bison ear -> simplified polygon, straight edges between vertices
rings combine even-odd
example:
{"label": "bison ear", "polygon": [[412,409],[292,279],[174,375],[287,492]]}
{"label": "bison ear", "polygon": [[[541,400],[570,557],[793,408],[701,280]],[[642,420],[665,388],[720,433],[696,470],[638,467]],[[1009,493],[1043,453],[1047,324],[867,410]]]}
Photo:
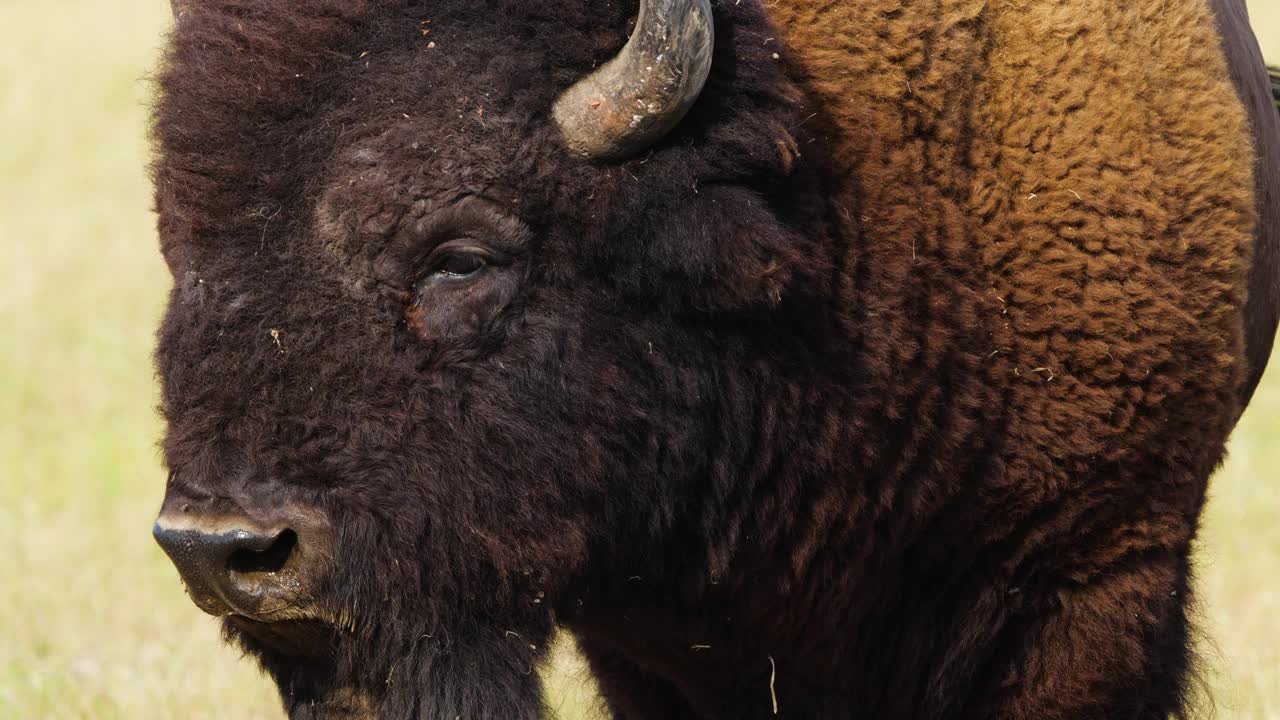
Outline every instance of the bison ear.
{"label": "bison ear", "polygon": [[746,188],[728,185],[711,185],[672,202],[654,202],[636,214],[618,218],[606,246],[621,262],[613,279],[628,294],[652,298],[673,309],[692,309],[715,312],[761,310],[778,306],[811,274],[810,242],[778,217],[765,198]]}
{"label": "bison ear", "polygon": [[807,274],[805,241],[801,234],[784,223],[774,212],[766,199],[749,190],[725,186],[704,192],[701,200],[709,202],[700,209],[697,222],[690,226],[703,237],[713,280],[704,286],[701,302],[709,308],[723,310],[774,307],[780,305],[802,276]]}

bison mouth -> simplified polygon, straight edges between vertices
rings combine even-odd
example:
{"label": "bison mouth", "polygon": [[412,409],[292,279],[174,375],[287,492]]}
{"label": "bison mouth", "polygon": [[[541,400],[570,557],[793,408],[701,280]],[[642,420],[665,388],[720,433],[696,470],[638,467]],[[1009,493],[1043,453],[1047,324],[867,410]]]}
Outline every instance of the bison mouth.
{"label": "bison mouth", "polygon": [[319,662],[332,658],[343,634],[337,626],[318,619],[299,619],[276,621],[266,621],[242,615],[231,615],[226,617],[226,627],[231,635],[238,636],[248,648],[269,655],[302,661]]}

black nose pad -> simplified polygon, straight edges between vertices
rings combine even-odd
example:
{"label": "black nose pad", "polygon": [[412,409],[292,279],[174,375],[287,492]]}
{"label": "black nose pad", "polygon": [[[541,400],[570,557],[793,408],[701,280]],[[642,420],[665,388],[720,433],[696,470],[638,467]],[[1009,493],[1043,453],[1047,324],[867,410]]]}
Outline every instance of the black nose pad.
{"label": "black nose pad", "polygon": [[270,590],[270,578],[285,568],[297,549],[299,538],[293,529],[262,532],[233,527],[221,532],[210,532],[187,527],[169,528],[158,522],[152,530],[157,542],[171,559],[198,605],[210,613],[247,612],[260,603],[263,593]]}

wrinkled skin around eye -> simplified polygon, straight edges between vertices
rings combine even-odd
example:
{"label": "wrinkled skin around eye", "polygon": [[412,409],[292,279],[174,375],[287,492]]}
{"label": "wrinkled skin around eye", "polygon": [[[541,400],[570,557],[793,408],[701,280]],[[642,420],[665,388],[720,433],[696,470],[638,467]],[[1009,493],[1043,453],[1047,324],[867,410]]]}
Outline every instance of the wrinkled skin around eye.
{"label": "wrinkled skin around eye", "polygon": [[405,316],[406,325],[420,337],[427,340],[456,337],[480,333],[494,317],[511,302],[519,286],[517,270],[509,255],[470,240],[444,243],[433,252],[427,263],[427,271],[414,285]]}

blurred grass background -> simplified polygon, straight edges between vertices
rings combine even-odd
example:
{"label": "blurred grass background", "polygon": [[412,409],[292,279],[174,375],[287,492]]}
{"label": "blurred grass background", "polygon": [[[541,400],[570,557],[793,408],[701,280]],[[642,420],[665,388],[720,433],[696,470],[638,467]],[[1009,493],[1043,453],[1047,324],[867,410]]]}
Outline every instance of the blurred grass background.
{"label": "blurred grass background", "polygon": [[[154,444],[160,432],[150,358],[152,335],[170,281],[157,253],[146,172],[146,76],[170,19],[166,0],[0,0],[0,549],[0,719],[281,719],[276,692],[255,668],[219,643],[216,621],[197,612],[184,597],[175,573],[150,538],[149,530],[165,481]],[[1280,720],[1280,371],[1273,368],[1232,440],[1230,462],[1215,478],[1198,554],[1205,661],[1218,717]],[[562,648],[548,673],[551,704],[565,720],[588,717],[590,679],[570,650]],[[1250,0],[1255,26],[1269,58],[1280,59],[1280,0]]]}

